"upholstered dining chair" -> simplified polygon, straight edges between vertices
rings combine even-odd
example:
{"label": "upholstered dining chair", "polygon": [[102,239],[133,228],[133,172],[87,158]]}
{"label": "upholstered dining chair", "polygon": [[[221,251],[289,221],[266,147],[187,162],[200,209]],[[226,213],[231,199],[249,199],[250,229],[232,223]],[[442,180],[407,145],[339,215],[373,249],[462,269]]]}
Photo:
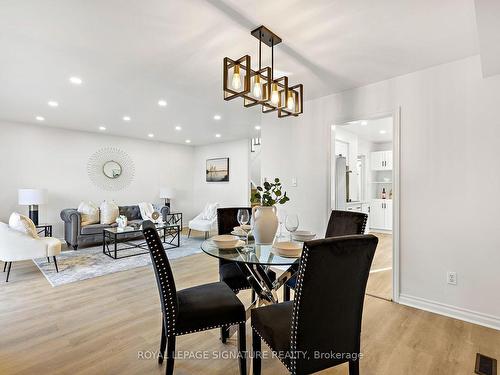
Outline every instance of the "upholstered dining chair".
{"label": "upholstered dining chair", "polygon": [[349,361],[349,375],[359,375],[360,334],[365,291],[371,265],[378,241],[377,237],[370,235],[354,235],[315,240],[304,243],[298,274],[295,300],[258,308],[251,310],[251,320],[253,335],[253,375],[261,374],[261,339],[265,342],[292,374],[308,374],[332,367]]}
{"label": "upholstered dining chair", "polygon": [[[251,289],[251,287],[246,277],[240,269],[236,262],[219,259],[219,275],[220,281],[225,282],[232,290],[236,295],[240,290]],[[237,214],[240,209],[248,211],[251,218],[252,210],[248,207],[230,207],[228,208],[217,208],[217,219],[218,235],[229,234],[233,231],[235,227],[240,225],[237,220]],[[227,328],[223,327],[221,330],[221,338],[222,342],[225,342],[229,336],[229,332]],[[267,273],[271,280],[275,280],[276,274],[269,269]],[[252,289],[251,301],[255,301],[255,293]]]}
{"label": "upholstered dining chair", "polygon": [[246,319],[244,306],[229,287],[223,282],[210,283],[181,290],[177,290],[168,258],[156,228],[151,221],[143,221],[143,233],[149,248],[159,292],[162,312],[162,328],[160,345],[159,364],[162,364],[166,349],[167,353],[166,375],[173,375],[176,337],[181,335],[223,327],[238,325],[239,366],[241,375],[246,375],[246,354],[245,325]]}
{"label": "upholstered dining chair", "polygon": [[[368,217],[367,213],[349,211],[333,210],[331,213],[326,231],[325,238],[359,234],[364,234]],[[283,300],[286,301],[290,300],[290,289],[295,289],[296,277],[292,277],[283,287]],[[297,262],[291,269],[298,268]]]}

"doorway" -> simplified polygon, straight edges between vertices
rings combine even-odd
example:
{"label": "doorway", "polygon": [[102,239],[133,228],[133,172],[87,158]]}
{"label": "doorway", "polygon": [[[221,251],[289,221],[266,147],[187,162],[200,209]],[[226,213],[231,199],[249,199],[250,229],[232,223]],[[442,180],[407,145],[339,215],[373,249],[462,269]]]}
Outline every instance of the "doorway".
{"label": "doorway", "polygon": [[395,153],[394,130],[394,119],[392,115],[369,118],[365,118],[337,124],[331,126],[331,205],[332,209],[362,212],[368,214],[368,219],[365,233],[369,233],[378,237],[379,242],[371,268],[366,293],[372,296],[388,300],[393,300],[393,256],[394,206],[395,192],[394,186],[395,176],[394,157]]}

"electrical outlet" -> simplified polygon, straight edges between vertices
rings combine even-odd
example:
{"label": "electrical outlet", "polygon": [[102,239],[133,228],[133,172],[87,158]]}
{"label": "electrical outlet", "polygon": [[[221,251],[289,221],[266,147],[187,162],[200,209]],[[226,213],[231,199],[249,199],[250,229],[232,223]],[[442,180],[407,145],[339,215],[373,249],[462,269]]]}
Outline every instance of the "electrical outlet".
{"label": "electrical outlet", "polygon": [[455,272],[448,272],[447,275],[447,283],[453,285],[457,285],[457,273]]}

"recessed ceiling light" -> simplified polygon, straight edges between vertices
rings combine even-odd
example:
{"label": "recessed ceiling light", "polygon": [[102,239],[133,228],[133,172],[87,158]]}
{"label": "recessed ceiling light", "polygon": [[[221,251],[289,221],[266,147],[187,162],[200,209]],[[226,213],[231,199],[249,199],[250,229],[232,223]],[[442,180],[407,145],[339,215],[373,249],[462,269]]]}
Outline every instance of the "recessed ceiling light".
{"label": "recessed ceiling light", "polygon": [[261,126],[257,125],[256,127],[255,125],[255,130],[261,130]]}
{"label": "recessed ceiling light", "polygon": [[153,133],[149,133],[148,136],[148,137],[153,138],[154,136],[154,134]]}
{"label": "recessed ceiling light", "polygon": [[186,139],[185,142],[186,143],[191,143],[191,140],[190,139]]}
{"label": "recessed ceiling light", "polygon": [[178,125],[176,127],[175,125],[175,130],[179,131],[182,130],[182,127]]}
{"label": "recessed ceiling light", "polygon": [[126,122],[131,121],[131,117],[129,116],[123,116],[123,121],[128,121]]}
{"label": "recessed ceiling light", "polygon": [[331,125],[331,129],[334,130],[336,129],[336,125]]}
{"label": "recessed ceiling light", "polygon": [[215,134],[215,137],[220,138],[221,136],[221,134],[217,134],[219,133]]}
{"label": "recessed ceiling light", "polygon": [[42,116],[37,116],[35,117],[37,121],[43,121],[46,119]]}
{"label": "recessed ceiling light", "polygon": [[47,104],[51,107],[58,107],[59,103],[57,101],[51,100],[50,102],[49,100]]}
{"label": "recessed ceiling light", "polygon": [[105,131],[106,129],[106,127],[104,126],[99,126],[99,130],[101,131]]}
{"label": "recessed ceiling light", "polygon": [[162,107],[168,106],[167,105],[167,101],[163,99],[161,99],[158,101],[158,105]]}
{"label": "recessed ceiling light", "polygon": [[73,84],[77,85],[81,85],[83,81],[82,80],[82,79],[76,76],[73,76],[69,78],[69,81]]}
{"label": "recessed ceiling light", "polygon": [[221,118],[221,116],[217,114],[213,116],[214,120],[220,120]]}
{"label": "recessed ceiling light", "polygon": [[379,133],[381,134],[385,134],[388,132],[385,130],[380,130]]}
{"label": "recessed ceiling light", "polygon": [[368,125],[368,122],[366,121],[362,121],[361,120],[360,125],[364,126]]}

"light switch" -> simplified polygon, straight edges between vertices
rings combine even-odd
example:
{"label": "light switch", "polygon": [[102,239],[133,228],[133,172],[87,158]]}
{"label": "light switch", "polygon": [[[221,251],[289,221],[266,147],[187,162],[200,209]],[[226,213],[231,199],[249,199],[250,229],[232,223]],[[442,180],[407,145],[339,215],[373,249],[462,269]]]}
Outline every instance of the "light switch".
{"label": "light switch", "polygon": [[297,179],[296,177],[292,177],[292,181],[291,183],[292,187],[297,187]]}

